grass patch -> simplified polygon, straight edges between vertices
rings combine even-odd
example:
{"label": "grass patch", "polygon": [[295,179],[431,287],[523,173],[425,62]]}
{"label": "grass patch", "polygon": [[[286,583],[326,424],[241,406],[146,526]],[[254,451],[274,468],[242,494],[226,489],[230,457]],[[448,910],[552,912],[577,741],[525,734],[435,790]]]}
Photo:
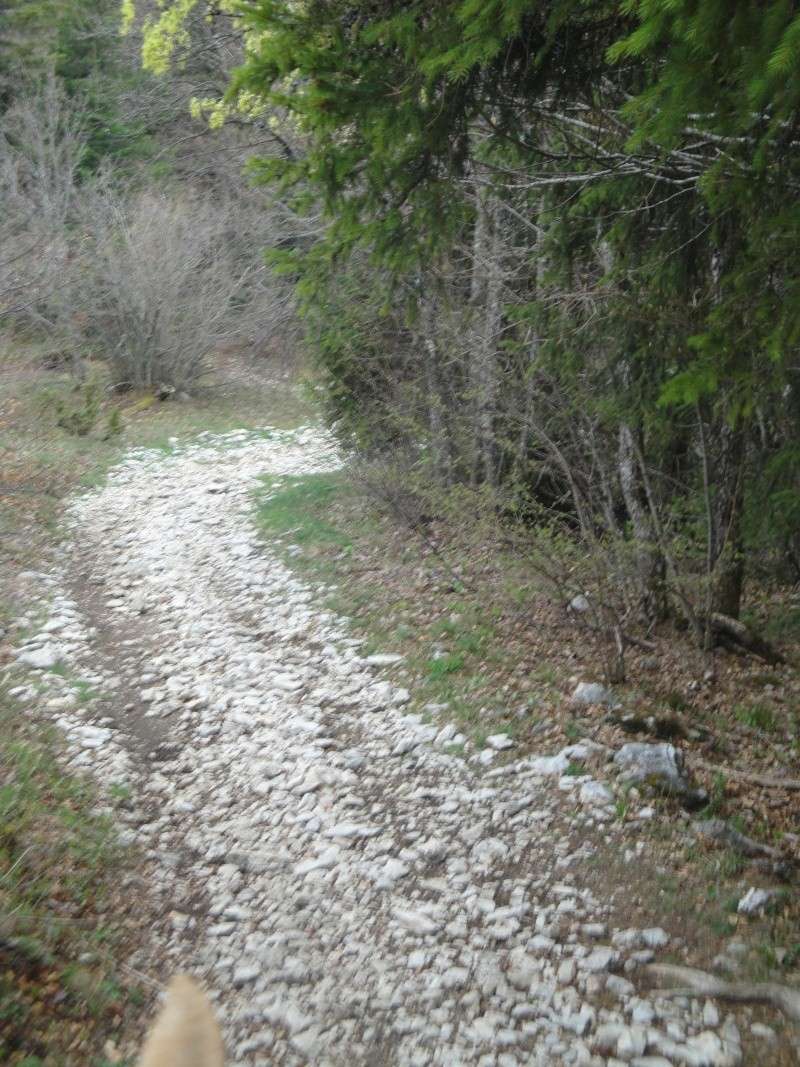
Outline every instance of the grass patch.
{"label": "grass patch", "polygon": [[756,704],[740,704],[735,706],[734,713],[738,721],[751,728],[767,732],[773,732],[777,726],[774,709],[767,705],[755,703]]}
{"label": "grass patch", "polygon": [[568,720],[564,726],[564,734],[567,740],[571,743],[576,743],[586,736],[586,728],[581,724],[573,720]]}
{"label": "grass patch", "polygon": [[727,789],[727,780],[725,776],[722,772],[717,772],[714,776],[709,791],[708,802],[702,810],[702,816],[707,819],[721,816],[724,812],[725,808]]}
{"label": "grass patch", "polygon": [[[352,545],[350,537],[333,524],[329,517],[332,504],[337,497],[348,491],[349,487],[340,475],[319,474],[292,479],[285,486],[262,498],[258,511],[258,523],[264,533],[274,538],[280,538],[295,545],[317,547],[335,546],[342,550],[350,549]],[[269,476],[266,481],[274,483],[275,479]]]}
{"label": "grass patch", "polygon": [[[491,605],[479,604],[454,587],[433,606],[429,598],[409,593],[408,572],[420,574],[420,557],[407,533],[387,552],[386,543],[398,529],[363,497],[363,492],[344,472],[284,479],[279,487],[274,476],[265,476],[257,508],[257,525],[264,535],[280,545],[284,560],[310,580],[326,585],[325,607],[353,621],[364,637],[363,654],[389,650],[403,653],[405,670],[413,675],[414,709],[430,719],[427,705],[435,705],[469,734],[477,747],[482,736],[515,728],[505,715],[505,701],[494,680],[491,668],[503,664],[503,653]],[[382,575],[387,566],[392,572],[385,582]]]}
{"label": "grass patch", "polygon": [[708,880],[708,895],[711,899],[718,897],[720,884],[724,881],[738,877],[747,866],[746,860],[740,852],[733,848],[724,848],[707,860],[705,866],[705,876]]}
{"label": "grass patch", "polygon": [[566,768],[564,772],[564,776],[575,777],[583,776],[586,772],[584,764],[578,761],[571,761]]}
{"label": "grass patch", "polygon": [[541,686],[551,688],[557,685],[559,678],[559,673],[555,668],[547,664],[540,664],[530,671],[530,678]]}
{"label": "grass patch", "polygon": [[76,697],[80,705],[85,705],[90,703],[103,697],[103,693],[92,684],[84,679],[77,679],[71,684],[76,693]]}
{"label": "grass patch", "polygon": [[781,605],[773,609],[763,625],[764,637],[769,641],[778,643],[790,641],[797,641],[800,637],[800,606],[794,605]]}
{"label": "grass patch", "polygon": [[188,400],[161,402],[149,395],[114,396],[107,391],[108,373],[103,363],[89,366],[90,386],[76,384],[70,374],[41,367],[41,351],[37,344],[0,337],[0,539],[8,556],[24,567],[35,561],[42,547],[58,536],[59,508],[64,495],[77,487],[92,488],[102,483],[107,471],[130,448],[142,447],[174,452],[175,442],[194,437],[202,431],[221,433],[235,429],[256,429],[266,426],[288,429],[314,419],[314,410],[296,385],[288,381],[260,381],[252,370],[243,381],[241,370],[219,365],[212,382]]}
{"label": "grass patch", "polygon": [[118,845],[110,820],[95,813],[96,796],[87,781],[65,774],[58,761],[57,734],[20,722],[18,708],[0,692],[0,1062],[18,1067],[47,1067],[76,1062],[75,1051],[80,1048],[80,1061],[100,1067],[103,1062],[102,1044],[121,1027],[126,1006],[142,1001],[141,992],[121,977],[115,960],[125,958],[124,933],[115,919],[113,929],[102,920],[103,914],[114,914],[116,887],[125,857]]}
{"label": "grass patch", "polygon": [[430,679],[434,681],[451,674],[461,671],[465,663],[465,658],[464,653],[443,653],[428,660],[426,664],[426,671]]}
{"label": "grass patch", "polygon": [[735,899],[731,899],[728,904],[725,910],[711,912],[706,915],[706,921],[711,932],[716,936],[722,938],[730,937],[734,933],[736,926],[733,913],[736,911],[736,904]]}
{"label": "grass patch", "polygon": [[688,710],[689,705],[684,695],[677,690],[671,690],[664,696],[664,702],[671,711],[676,712],[684,712]]}

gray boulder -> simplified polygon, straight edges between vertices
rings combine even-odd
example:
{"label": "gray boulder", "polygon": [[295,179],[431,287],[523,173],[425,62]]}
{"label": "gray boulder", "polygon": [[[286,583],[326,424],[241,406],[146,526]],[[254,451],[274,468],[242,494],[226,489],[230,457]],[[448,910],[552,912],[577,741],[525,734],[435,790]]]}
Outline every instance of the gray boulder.
{"label": "gray boulder", "polygon": [[26,649],[17,654],[17,659],[22,663],[35,669],[47,670],[57,665],[61,658],[62,654],[61,650],[56,644],[45,644],[40,647],[33,649]]}
{"label": "gray boulder", "polygon": [[571,698],[571,704],[576,707],[600,704],[613,707],[617,704],[611,691],[601,684],[582,682],[576,686]]}
{"label": "gray boulder", "polygon": [[750,887],[744,895],[738,902],[737,909],[738,913],[748,916],[756,915],[764,911],[776,895],[774,891],[754,887]]}
{"label": "gray boulder", "polygon": [[683,798],[693,798],[700,799],[699,794],[691,788],[685,769],[681,752],[669,743],[648,743],[632,742],[621,747],[614,756],[614,763],[620,768],[622,780],[630,783],[650,785],[658,791]]}

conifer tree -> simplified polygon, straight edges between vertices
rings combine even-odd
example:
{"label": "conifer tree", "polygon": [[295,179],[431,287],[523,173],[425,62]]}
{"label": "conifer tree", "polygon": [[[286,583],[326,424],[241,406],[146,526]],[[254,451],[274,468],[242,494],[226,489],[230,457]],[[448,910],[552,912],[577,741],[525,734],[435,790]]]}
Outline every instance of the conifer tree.
{"label": "conifer tree", "polygon": [[[607,485],[588,525],[639,544],[639,561],[655,583],[681,568],[670,542],[705,546],[706,594],[692,603],[704,616],[738,614],[746,554],[783,540],[788,549],[800,510],[798,339],[800,320],[797,249],[800,232],[798,137],[800,12],[782,0],[547,0],[449,0],[435,5],[419,0],[245,0],[237,5],[246,59],[232,80],[226,103],[290,116],[303,150],[257,160],[253,170],[299,209],[321,205],[329,221],[323,238],[274,252],[273,260],[299,280],[335,416],[367,406],[373,426],[380,395],[367,380],[371,372],[397,384],[415,373],[422,392],[448,391],[476,412],[481,467],[487,480],[518,473],[527,449],[530,484],[543,484],[536,457],[563,444],[551,476],[580,495],[582,479],[565,470],[570,406],[614,459],[600,462]],[[430,335],[421,340],[416,363],[355,354],[371,331],[362,308],[352,317],[341,300],[346,263],[359,263],[351,282],[359,284],[368,255],[384,299],[375,301],[376,334],[385,313],[410,345],[423,323],[442,328],[445,306],[461,305],[465,322],[487,301],[482,329],[472,329],[482,353],[467,360],[480,374],[426,367],[441,349]],[[501,284],[454,284],[469,249],[481,243],[487,202],[502,216],[504,248],[493,262],[516,265]],[[150,30],[149,52],[164,68],[179,45],[184,21],[201,0],[167,3]],[[664,598],[652,588],[643,598],[646,613]],[[481,383],[482,399],[467,395],[471,378]],[[451,461],[447,477],[476,466]],[[511,417],[521,389],[527,414]],[[385,390],[384,425],[388,427],[392,390]],[[446,433],[447,419],[436,412],[437,433]],[[564,409],[550,424],[557,395]],[[452,439],[440,454],[459,451]]]}

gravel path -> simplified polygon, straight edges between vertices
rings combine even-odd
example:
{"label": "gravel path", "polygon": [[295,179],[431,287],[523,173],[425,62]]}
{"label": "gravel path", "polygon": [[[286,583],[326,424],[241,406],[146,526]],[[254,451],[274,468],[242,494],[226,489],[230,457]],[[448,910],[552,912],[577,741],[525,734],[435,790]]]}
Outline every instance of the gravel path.
{"label": "gravel path", "polygon": [[[88,768],[105,784],[124,780],[133,793],[122,834],[144,848],[148,888],[164,906],[152,933],[167,972],[180,968],[198,973],[216,993],[232,1063],[285,1065],[601,1065],[734,1067],[743,1061],[738,1023],[713,1005],[640,993],[639,967],[669,946],[665,931],[608,928],[609,900],[595,899],[573,871],[577,860],[598,849],[621,849],[604,785],[589,778],[559,777],[580,750],[488,768],[446,753],[456,727],[427,725],[404,711],[410,694],[393,684],[385,657],[363,658],[346,622],[320,609],[313,594],[258,540],[250,513],[259,476],[318,473],[338,464],[331,443],[319,430],[206,436],[170,455],[137,451],[111,473],[106,486],[74,500],[70,508],[71,542],[58,573],[34,576],[48,620],[17,654],[50,688],[46,706],[67,733],[74,764]],[[102,691],[114,713],[102,719],[80,705],[79,677]],[[56,661],[68,666],[65,678],[47,671]],[[16,691],[22,701],[33,693],[27,683]]]}

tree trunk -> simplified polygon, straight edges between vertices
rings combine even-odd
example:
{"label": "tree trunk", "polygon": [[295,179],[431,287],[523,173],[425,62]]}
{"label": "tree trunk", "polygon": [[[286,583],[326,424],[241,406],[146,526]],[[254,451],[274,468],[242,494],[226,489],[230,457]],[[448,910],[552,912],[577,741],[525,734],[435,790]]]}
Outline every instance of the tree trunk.
{"label": "tree trunk", "polygon": [[665,583],[666,566],[663,554],[660,550],[650,511],[637,460],[637,454],[641,454],[641,441],[637,450],[633,432],[629,425],[622,423],[619,428],[618,468],[620,484],[633,533],[636,557],[637,578],[640,590],[640,603],[643,614],[648,621],[657,621],[664,618],[667,609]]}
{"label": "tree trunk", "polygon": [[421,319],[423,346],[425,350],[424,375],[429,434],[434,473],[438,481],[446,485],[451,484],[452,468],[452,460],[447,430],[443,416],[443,402],[439,371],[439,355],[435,332],[436,310],[435,301],[430,298],[423,299]]}
{"label": "tree trunk", "polygon": [[710,554],[711,606],[712,611],[737,619],[740,613],[745,569],[742,536],[744,474],[746,454],[745,431],[724,426],[718,436],[719,450],[716,474],[716,490],[712,504],[712,541]]}
{"label": "tree trunk", "polygon": [[492,195],[478,191],[476,195],[477,214],[473,238],[473,257],[471,299],[478,319],[471,351],[470,383],[474,406],[477,447],[476,464],[476,480],[495,485],[497,474],[497,447],[495,439],[494,424],[498,381],[497,352],[502,322],[502,243],[497,206]]}

